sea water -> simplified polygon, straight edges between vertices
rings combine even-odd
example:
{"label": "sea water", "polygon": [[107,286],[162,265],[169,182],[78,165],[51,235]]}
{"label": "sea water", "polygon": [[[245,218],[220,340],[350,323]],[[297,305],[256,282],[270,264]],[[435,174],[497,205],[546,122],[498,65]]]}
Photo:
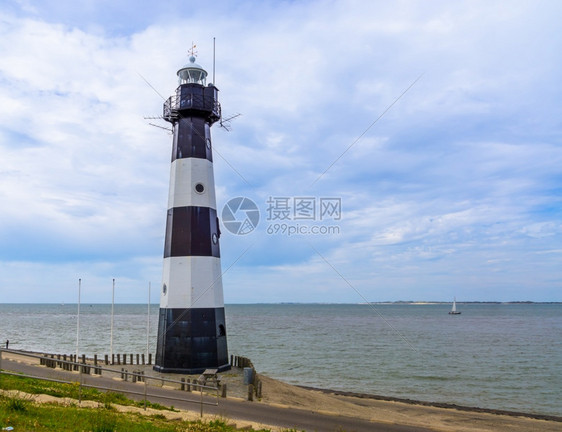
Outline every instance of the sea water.
{"label": "sea water", "polygon": [[[429,401],[562,416],[562,304],[457,304],[462,315],[449,315],[450,304],[358,304],[354,305],[294,304],[226,305],[229,353],[249,357],[259,372],[290,383],[316,387]],[[80,305],[80,329],[77,331],[78,305],[44,304],[40,305],[4,304],[0,306],[0,341],[10,339],[9,348],[54,353],[109,354],[111,345],[111,305]],[[114,309],[113,336],[113,353],[125,354],[155,352],[158,305],[151,305],[149,316],[147,305],[118,305]]]}

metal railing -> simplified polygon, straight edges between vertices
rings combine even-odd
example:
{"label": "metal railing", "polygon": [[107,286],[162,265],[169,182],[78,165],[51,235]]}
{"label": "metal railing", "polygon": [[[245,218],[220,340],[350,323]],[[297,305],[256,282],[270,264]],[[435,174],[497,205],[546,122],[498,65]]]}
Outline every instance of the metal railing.
{"label": "metal railing", "polygon": [[[38,354],[15,350],[0,348],[0,388],[1,386],[1,375],[7,375],[16,376],[36,379],[51,382],[70,384],[79,383],[79,403],[82,403],[82,388],[93,388],[106,391],[143,396],[144,408],[146,410],[149,397],[192,403],[196,403],[200,405],[200,415],[203,416],[203,405],[218,406],[219,400],[219,386],[213,387],[196,383],[192,383],[186,384],[186,382],[162,377],[147,375],[143,373],[135,372],[121,371],[88,363],[70,361]],[[42,363],[47,367],[55,367],[59,366],[64,370],[60,373],[73,370],[79,372],[78,381],[70,379],[72,375],[71,371],[69,374],[69,379],[58,379],[3,370],[3,353],[7,353],[39,360],[39,367]],[[130,376],[133,382],[144,382],[144,392],[139,392],[123,388],[109,387],[98,385],[86,384],[84,381],[84,375],[89,375],[93,368],[94,374],[101,375],[103,371],[113,374],[121,375],[121,379],[126,382]],[[150,380],[157,382],[162,386],[166,383],[178,385],[180,390],[184,390],[186,385],[195,388],[200,394],[199,400],[188,399],[170,395],[152,394],[148,392],[148,381]],[[214,392],[216,398],[215,402],[208,402],[203,399],[204,390],[207,392]]]}
{"label": "metal railing", "polygon": [[169,97],[165,102],[163,108],[163,118],[170,121],[179,117],[178,110],[188,109],[192,109],[204,111],[211,113],[218,120],[221,116],[221,107],[219,102],[212,95],[201,95],[190,93],[180,95],[176,95]]}

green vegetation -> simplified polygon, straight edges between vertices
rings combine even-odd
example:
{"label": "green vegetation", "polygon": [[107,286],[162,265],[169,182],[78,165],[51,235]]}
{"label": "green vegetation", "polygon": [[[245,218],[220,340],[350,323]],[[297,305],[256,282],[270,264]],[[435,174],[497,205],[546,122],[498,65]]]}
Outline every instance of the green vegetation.
{"label": "green vegetation", "polygon": [[213,429],[192,429],[188,422],[175,422],[171,423],[164,418],[147,417],[136,414],[121,414],[111,409],[101,408],[94,409],[90,408],[80,408],[76,406],[64,406],[53,404],[35,404],[28,400],[1,396],[0,401],[0,428],[12,426],[15,431],[81,431],[104,432],[126,431],[135,432],[153,431],[158,432],[168,432],[204,430],[213,431]]}
{"label": "green vegetation", "polygon": [[[44,394],[56,397],[66,397],[78,400],[80,396],[80,389],[78,383],[59,383],[12,375],[2,375],[0,382],[0,388],[7,390],[17,390],[31,394]],[[112,404],[144,407],[144,401],[135,401],[126,397],[124,394],[112,392],[102,392],[96,389],[92,388],[83,387],[81,393],[82,400],[89,400],[99,402],[104,404],[105,408],[110,408]],[[172,408],[168,408],[157,403],[147,402],[147,407],[155,409],[176,411]]]}
{"label": "green vegetation", "polygon": [[[198,421],[194,422],[169,420],[162,414],[147,416],[131,413],[117,413],[112,404],[140,406],[144,406],[144,401],[136,402],[118,393],[104,393],[94,389],[82,388],[82,400],[92,400],[104,404],[99,408],[81,408],[76,405],[66,406],[51,403],[41,404],[35,403],[28,397],[20,397],[0,396],[0,429],[12,426],[14,431],[59,432],[172,432],[235,432],[236,428],[220,418],[207,422]],[[78,399],[80,390],[77,384],[56,383],[18,376],[1,375],[0,380],[0,388],[6,390],[18,390],[28,394],[45,394],[57,397]],[[174,411],[172,409],[148,402],[147,405],[153,408]],[[256,432],[271,432],[265,429]],[[286,432],[293,432],[292,428]]]}
{"label": "green vegetation", "polygon": [[[55,404],[36,404],[28,400],[11,397],[0,396],[0,428],[12,426],[14,431],[59,432],[83,431],[92,432],[229,432],[235,432],[236,428],[222,420],[215,420],[208,422],[197,421],[193,422],[167,420],[165,416],[160,414],[149,416],[130,413],[117,413],[114,409],[100,408],[81,408],[77,406],[63,406]],[[263,430],[259,432],[269,432]]]}

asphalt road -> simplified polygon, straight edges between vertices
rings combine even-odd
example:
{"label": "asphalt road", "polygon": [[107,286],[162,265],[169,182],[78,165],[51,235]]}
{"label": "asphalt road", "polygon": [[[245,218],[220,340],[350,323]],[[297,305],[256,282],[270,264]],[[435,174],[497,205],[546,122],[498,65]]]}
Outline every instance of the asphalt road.
{"label": "asphalt road", "polygon": [[[322,414],[303,409],[278,407],[260,403],[218,398],[218,406],[203,404],[203,410],[205,414],[215,414],[236,421],[236,419],[251,421],[276,426],[314,432],[333,432],[337,431],[356,432],[430,432],[430,429],[424,428],[373,422],[361,419],[343,416]],[[180,409],[200,412],[200,394],[195,392],[191,393],[148,385],[147,390],[147,400],[167,406],[173,406]],[[72,381],[79,381],[78,373],[21,363],[2,358],[2,370],[24,373],[27,375]],[[131,399],[144,400],[144,384],[128,382],[104,376],[96,376],[83,374],[83,383],[90,386],[110,388],[115,391],[133,391],[141,394],[137,395],[127,394]],[[216,404],[217,398],[204,396],[203,401],[209,404]],[[171,400],[170,397],[177,398],[181,400]]]}

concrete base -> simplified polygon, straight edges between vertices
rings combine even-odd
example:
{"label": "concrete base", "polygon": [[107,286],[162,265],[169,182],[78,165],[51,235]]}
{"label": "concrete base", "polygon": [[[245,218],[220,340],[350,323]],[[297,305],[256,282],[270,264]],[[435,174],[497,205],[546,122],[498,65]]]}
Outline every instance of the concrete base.
{"label": "concrete base", "polygon": [[[153,368],[154,371],[161,373],[172,373],[189,375],[196,374],[200,374],[204,372],[207,368],[182,369],[180,368],[168,368],[156,365]],[[208,368],[218,369],[218,372],[222,372],[227,371],[231,369],[231,364],[227,364],[216,368],[214,367],[210,367]]]}

